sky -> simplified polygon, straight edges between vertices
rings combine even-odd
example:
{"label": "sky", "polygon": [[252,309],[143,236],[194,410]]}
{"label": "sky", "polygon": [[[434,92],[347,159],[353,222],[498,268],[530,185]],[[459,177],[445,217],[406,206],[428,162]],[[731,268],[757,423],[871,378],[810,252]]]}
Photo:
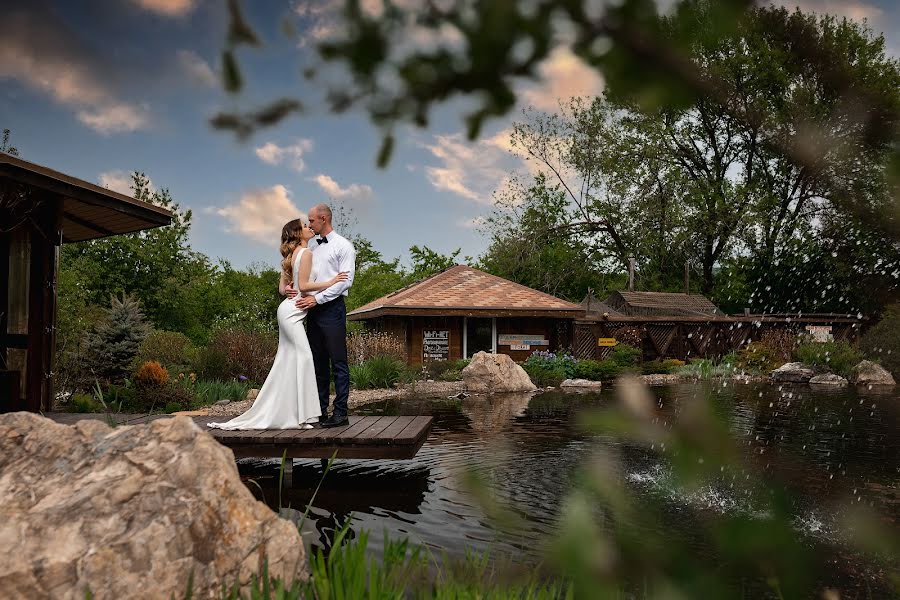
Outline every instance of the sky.
{"label": "sky", "polygon": [[[182,208],[194,211],[190,245],[214,259],[223,258],[239,269],[255,263],[276,267],[280,261],[277,249],[282,225],[320,201],[346,207],[355,216],[354,232],[366,236],[387,259],[398,257],[407,264],[409,246],[424,245],[445,254],[460,248],[463,256],[478,256],[489,242],[477,225],[492,212],[494,192],[502,188],[512,172],[526,172],[529,166],[509,149],[509,128],[527,106],[553,112],[561,98],[602,92],[603,78],[562,49],[553,52],[540,68],[540,80],[516,82],[520,105],[506,117],[489,123],[476,143],[466,142],[461,115],[466,102],[453,102],[435,111],[428,129],[402,128],[397,133],[394,154],[387,170],[375,167],[381,134],[362,113],[329,114],[321,85],[302,79],[301,70],[316,63],[314,45],[336,32],[335,10],[341,0],[258,0],[242,2],[247,19],[265,43],[261,51],[243,48],[237,53],[247,84],[238,96],[223,92],[218,72],[227,24],[225,0],[2,0],[0,27],[0,128],[12,129],[11,142],[25,159],[128,194],[129,172],[142,170],[157,188],[167,188]],[[893,0],[795,0],[784,4],[866,21],[878,33],[884,32],[890,53],[900,57],[900,3]],[[209,126],[209,118],[221,110],[249,110],[279,96],[302,97],[307,113],[289,118],[242,141]],[[282,30],[287,18],[298,34],[289,38]]]}

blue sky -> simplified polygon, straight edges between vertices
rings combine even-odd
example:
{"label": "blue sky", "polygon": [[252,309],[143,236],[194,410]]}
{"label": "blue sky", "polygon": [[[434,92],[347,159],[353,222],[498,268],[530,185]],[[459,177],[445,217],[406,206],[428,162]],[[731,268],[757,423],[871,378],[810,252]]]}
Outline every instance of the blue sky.
{"label": "blue sky", "polygon": [[[508,150],[508,128],[520,111],[490,125],[476,144],[466,143],[460,118],[462,101],[436,111],[428,130],[400,130],[392,162],[386,171],[374,166],[380,135],[362,114],[329,115],[322,101],[322,90],[299,77],[302,69],[314,63],[312,44],[334,33],[336,0],[300,1],[253,0],[243,2],[247,17],[265,42],[264,50],[241,49],[239,56],[248,84],[236,98],[222,91],[217,74],[227,21],[224,0],[6,0],[0,27],[0,128],[12,128],[12,140],[23,158],[127,193],[128,172],[142,169],[157,187],[167,187],[178,202],[194,211],[191,245],[214,258],[223,257],[240,269],[255,261],[277,266],[277,237],[283,222],[323,200],[350,208],[358,221],[356,230],[369,238],[386,257],[406,260],[408,247],[423,244],[445,253],[461,247],[463,255],[479,255],[488,241],[477,229],[478,219],[492,212],[492,196],[513,170],[526,171],[528,166]],[[603,79],[560,50],[542,66],[542,81],[518,83],[522,105],[551,111],[559,98],[600,92]],[[250,109],[281,94],[301,98],[309,110],[243,142],[209,127],[208,118],[220,109]],[[804,0],[787,4],[863,19],[886,36],[890,52],[900,56],[900,4],[892,0]],[[284,17],[293,20],[299,35],[291,40],[280,30]]]}

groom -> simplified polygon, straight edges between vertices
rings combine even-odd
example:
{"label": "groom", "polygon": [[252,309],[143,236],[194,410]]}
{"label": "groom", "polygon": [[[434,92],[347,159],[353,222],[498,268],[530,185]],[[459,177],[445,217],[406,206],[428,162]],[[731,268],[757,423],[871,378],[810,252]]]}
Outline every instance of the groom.
{"label": "groom", "polygon": [[[346,281],[339,282],[313,296],[302,296],[296,299],[296,307],[308,311],[307,332],[313,358],[322,415],[320,423],[324,427],[336,427],[348,424],[348,403],[350,383],[346,339],[346,308],[344,299],[354,280],[356,251],[351,243],[332,229],[332,210],[326,204],[317,204],[308,212],[309,226],[318,237],[310,245],[313,258],[313,272],[317,281],[330,279],[342,271],[349,275]],[[327,418],[332,370],[334,374],[336,396],[331,416]]]}

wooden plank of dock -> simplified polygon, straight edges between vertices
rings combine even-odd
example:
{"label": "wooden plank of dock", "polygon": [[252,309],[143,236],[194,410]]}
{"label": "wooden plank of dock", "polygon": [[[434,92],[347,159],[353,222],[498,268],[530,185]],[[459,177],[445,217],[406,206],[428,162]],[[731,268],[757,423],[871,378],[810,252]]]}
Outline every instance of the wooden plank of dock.
{"label": "wooden plank of dock", "polygon": [[[192,417],[197,425],[211,434],[218,442],[232,450],[236,458],[255,457],[281,457],[286,454],[287,458],[330,458],[335,452],[338,458],[379,459],[412,459],[424,443],[432,424],[433,418],[429,416],[350,416],[347,426],[332,428],[227,431],[207,427],[207,423],[227,421],[229,417]],[[169,418],[169,415],[144,415],[56,413],[44,415],[59,423],[69,425],[85,419],[94,419],[106,422],[111,419],[118,424],[127,425],[144,423],[161,418]]]}

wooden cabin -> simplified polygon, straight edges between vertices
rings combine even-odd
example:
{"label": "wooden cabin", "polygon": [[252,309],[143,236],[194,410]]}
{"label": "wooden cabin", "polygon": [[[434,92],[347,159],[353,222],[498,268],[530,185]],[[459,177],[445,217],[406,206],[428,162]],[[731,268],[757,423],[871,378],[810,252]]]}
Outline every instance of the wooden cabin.
{"label": "wooden cabin", "polygon": [[0,413],[20,410],[50,411],[53,394],[53,373],[57,302],[56,287],[60,246],[64,243],[84,241],[171,224],[172,215],[169,211],[33,163],[0,152],[0,297]]}
{"label": "wooden cabin", "polygon": [[570,348],[573,320],[583,313],[583,309],[578,305],[464,265],[456,265],[430,277],[367,304],[349,313],[348,320],[364,322],[369,329],[389,333],[406,342],[408,364],[415,365],[438,360],[453,360],[470,357],[479,351],[507,354],[517,361],[526,360],[536,349],[553,351]]}

